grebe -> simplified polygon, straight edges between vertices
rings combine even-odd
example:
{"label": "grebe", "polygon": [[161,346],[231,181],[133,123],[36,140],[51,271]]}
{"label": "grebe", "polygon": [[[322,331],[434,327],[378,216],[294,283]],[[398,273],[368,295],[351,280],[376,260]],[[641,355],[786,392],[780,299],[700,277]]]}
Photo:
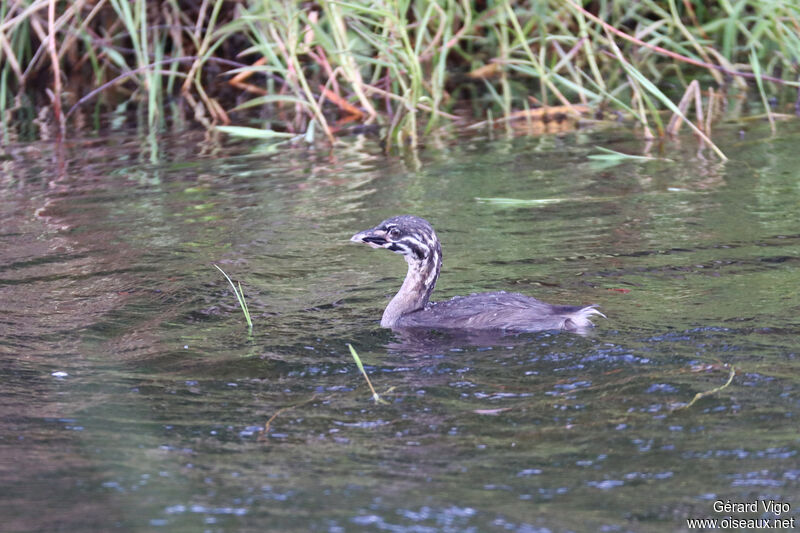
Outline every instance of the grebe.
{"label": "grebe", "polygon": [[402,215],[386,219],[374,228],[357,233],[351,238],[352,242],[365,243],[374,248],[384,248],[403,255],[408,265],[408,272],[400,289],[385,309],[380,326],[387,328],[432,328],[467,330],[501,330],[524,332],[551,330],[581,331],[594,326],[589,318],[593,315],[605,316],[592,305],[582,306],[552,305],[518,293],[496,292],[474,294],[441,302],[430,302],[429,299],[438,278],[442,264],[442,255],[440,242],[433,228],[425,219],[411,215]]}

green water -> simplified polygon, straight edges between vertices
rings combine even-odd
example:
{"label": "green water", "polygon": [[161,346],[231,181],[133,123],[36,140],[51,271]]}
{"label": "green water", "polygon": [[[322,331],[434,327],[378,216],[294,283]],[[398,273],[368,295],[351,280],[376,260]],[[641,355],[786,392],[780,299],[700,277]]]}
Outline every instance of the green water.
{"label": "green water", "polygon": [[[384,157],[372,139],[349,138],[334,152],[300,148],[273,153],[249,142],[209,141],[202,132],[150,140],[128,135],[1,147],[0,167],[0,531],[411,531],[688,531],[687,518],[774,518],[770,512],[716,513],[713,502],[783,501],[791,506],[780,517],[800,521],[799,345],[800,227],[800,126],[784,122],[774,138],[763,125],[721,127],[714,138],[732,159],[722,164],[688,137],[651,148],[653,159],[608,166],[589,158],[599,146],[641,155],[645,146],[626,131],[584,132],[555,137],[504,139],[469,137],[404,157]],[[400,256],[348,242],[350,235],[400,212],[430,219],[443,242],[444,266],[434,299],[484,290],[514,290],[556,303],[597,303],[607,316],[589,336],[550,332],[507,337],[400,336],[379,328],[380,314],[406,271]],[[249,334],[230,288],[213,263],[242,283],[256,327]],[[346,346],[353,342],[386,405],[376,405]],[[736,373],[731,385],[681,410],[696,394],[725,385],[733,365]],[[478,198],[555,201],[530,204],[486,201]]]}

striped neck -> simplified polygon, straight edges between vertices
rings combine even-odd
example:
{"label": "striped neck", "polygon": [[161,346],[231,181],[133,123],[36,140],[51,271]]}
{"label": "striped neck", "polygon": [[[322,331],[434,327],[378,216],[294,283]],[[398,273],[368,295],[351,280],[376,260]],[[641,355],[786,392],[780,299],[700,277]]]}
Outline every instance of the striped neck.
{"label": "striped neck", "polygon": [[434,239],[433,247],[421,258],[411,255],[404,256],[408,264],[408,271],[400,289],[385,309],[381,322],[382,327],[392,327],[396,325],[402,316],[424,308],[427,304],[433,291],[442,266],[441,249],[438,239]]}

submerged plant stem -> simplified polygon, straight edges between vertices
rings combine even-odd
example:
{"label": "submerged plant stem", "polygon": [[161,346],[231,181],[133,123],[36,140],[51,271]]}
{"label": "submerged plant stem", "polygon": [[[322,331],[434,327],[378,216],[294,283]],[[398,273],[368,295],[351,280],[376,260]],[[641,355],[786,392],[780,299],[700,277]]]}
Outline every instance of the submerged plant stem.
{"label": "submerged plant stem", "polygon": [[312,402],[318,399],[318,395],[314,394],[311,398],[297,404],[281,408],[274,413],[267,421],[264,425],[260,432],[258,440],[260,441],[264,441],[270,430],[271,423],[279,416],[283,413],[289,411],[298,407]]}

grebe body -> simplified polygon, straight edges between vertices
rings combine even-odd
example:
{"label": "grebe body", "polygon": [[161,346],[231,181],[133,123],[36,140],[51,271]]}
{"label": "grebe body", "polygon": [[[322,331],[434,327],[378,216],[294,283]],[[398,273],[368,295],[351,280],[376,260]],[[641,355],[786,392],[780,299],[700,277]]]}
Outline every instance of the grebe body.
{"label": "grebe body", "polygon": [[425,219],[411,215],[400,215],[385,220],[373,228],[355,234],[350,241],[369,244],[373,248],[384,248],[403,255],[408,265],[408,272],[400,289],[385,309],[381,322],[382,327],[399,329],[413,328],[475,330],[499,330],[519,332],[550,330],[582,331],[592,327],[591,317],[595,315],[604,316],[594,305],[584,306],[553,305],[519,293],[491,292],[460,296],[443,302],[431,302],[430,297],[440,273],[442,262],[441,244],[433,228]]}

